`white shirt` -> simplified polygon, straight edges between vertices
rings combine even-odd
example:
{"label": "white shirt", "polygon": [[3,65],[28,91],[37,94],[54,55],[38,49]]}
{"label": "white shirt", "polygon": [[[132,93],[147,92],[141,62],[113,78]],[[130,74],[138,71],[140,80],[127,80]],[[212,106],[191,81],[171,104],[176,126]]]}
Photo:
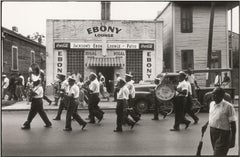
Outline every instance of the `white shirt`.
{"label": "white shirt", "polygon": [[194,84],[195,77],[192,73],[191,75],[188,75],[188,81],[191,83],[189,84]]}
{"label": "white shirt", "polygon": [[76,81],[77,82],[75,83],[80,82],[81,73],[80,75],[80,73],[74,74],[76,73],[72,74],[72,75]]}
{"label": "white shirt", "polygon": [[66,92],[68,96],[72,96],[73,93],[74,97],[74,98],[78,98],[79,96],[79,87],[75,84],[72,86],[68,86],[66,90]]}
{"label": "white shirt", "polygon": [[95,80],[91,82],[89,86],[90,90],[94,93],[99,93],[100,91],[100,85],[98,79],[97,81],[97,77]]}
{"label": "white shirt", "polygon": [[[183,90],[187,90],[188,93],[188,86],[185,80],[184,79],[181,83],[180,81],[177,87],[178,90],[180,88],[183,92]],[[176,91],[176,95],[179,96],[184,96],[186,95],[180,94],[180,93]]]}
{"label": "white shirt", "polygon": [[129,98],[129,91],[126,85],[122,87],[117,94],[117,99],[120,100],[125,100],[123,99],[128,100]]}
{"label": "white shirt", "polygon": [[191,96],[192,95],[192,91],[190,82],[188,81],[186,81],[188,88],[188,90],[187,97],[189,92]]}
{"label": "white shirt", "polygon": [[217,104],[216,105],[215,101],[213,101],[210,103],[209,116],[209,126],[215,128],[225,130],[230,130],[230,122],[238,120],[237,119],[236,114],[234,108],[232,104],[224,100]]}
{"label": "white shirt", "polygon": [[[4,84],[4,86],[2,88],[5,88],[5,89],[8,88],[9,85],[9,79],[7,77],[4,78],[3,82],[2,82],[2,86]],[[5,84],[4,83],[5,83]]]}
{"label": "white shirt", "polygon": [[69,85],[68,83],[68,79],[65,79],[61,84],[61,89],[64,89],[66,92],[66,90]]}
{"label": "white shirt", "polygon": [[132,98],[135,98],[135,88],[133,84],[133,81],[130,81],[126,83],[126,85],[129,91],[129,96],[130,94]]}
{"label": "white shirt", "polygon": [[33,98],[42,98],[43,96],[43,87],[40,85],[33,87],[33,92],[37,94],[38,95],[33,96]]}

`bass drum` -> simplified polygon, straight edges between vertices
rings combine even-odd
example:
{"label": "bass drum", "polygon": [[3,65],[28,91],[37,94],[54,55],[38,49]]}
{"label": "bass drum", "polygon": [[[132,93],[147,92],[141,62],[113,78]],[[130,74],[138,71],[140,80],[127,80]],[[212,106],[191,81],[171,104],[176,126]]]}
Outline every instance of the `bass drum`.
{"label": "bass drum", "polygon": [[175,91],[173,85],[169,84],[162,83],[158,85],[155,89],[155,94],[158,100],[161,101],[170,101],[175,95]]}

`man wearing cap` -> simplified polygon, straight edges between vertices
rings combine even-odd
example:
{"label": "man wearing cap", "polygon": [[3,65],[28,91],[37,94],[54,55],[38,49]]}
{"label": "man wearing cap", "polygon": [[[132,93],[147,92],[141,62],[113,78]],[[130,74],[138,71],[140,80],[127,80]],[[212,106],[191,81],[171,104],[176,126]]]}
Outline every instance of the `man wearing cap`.
{"label": "man wearing cap", "polygon": [[98,124],[103,118],[103,116],[104,112],[99,108],[98,104],[100,100],[99,98],[100,86],[99,82],[97,78],[97,75],[95,73],[91,72],[89,76],[89,79],[91,82],[89,86],[89,88],[91,91],[90,95],[89,96],[89,112],[90,110],[89,116],[90,120],[89,123],[95,123],[95,116],[98,120]]}
{"label": "man wearing cap", "polygon": [[[160,105],[160,103],[157,98],[155,92],[156,92],[154,88],[152,92],[152,97],[151,101],[153,102],[154,106],[154,118],[151,120],[159,120],[159,116],[158,118],[159,113],[163,115],[163,119],[165,119],[165,118],[167,115],[168,114],[164,112],[159,109]],[[154,83],[157,85],[161,84],[160,83],[160,78],[155,78]]]}
{"label": "man wearing cap", "polygon": [[180,131],[179,125],[183,123],[187,126],[185,128],[186,130],[191,122],[185,118],[184,113],[184,111],[186,103],[186,96],[188,92],[188,87],[186,81],[185,82],[186,74],[182,71],[180,71],[179,74],[179,83],[176,89],[176,94],[173,100],[175,115],[175,122],[172,130],[171,128],[170,131]]}
{"label": "man wearing cap", "polygon": [[114,132],[122,132],[122,126],[123,122],[126,122],[130,127],[131,125],[131,129],[133,128],[135,124],[132,120],[128,118],[127,114],[127,110],[126,110],[128,106],[127,103],[128,98],[129,94],[129,91],[127,87],[126,86],[126,82],[122,79],[120,79],[119,82],[119,87],[120,89],[118,93],[117,94],[117,104],[116,108],[117,120],[117,126]]}
{"label": "man wearing cap", "polygon": [[51,127],[52,125],[52,124],[49,120],[43,108],[43,100],[42,102],[43,94],[43,87],[42,87],[40,82],[40,78],[36,77],[34,77],[32,78],[33,84],[33,89],[30,89],[30,91],[32,98],[31,107],[28,116],[27,120],[23,125],[22,129],[30,129],[30,125],[32,121],[38,112],[45,124],[45,127]]}
{"label": "man wearing cap", "polygon": [[9,84],[9,80],[5,74],[3,74],[2,77],[2,99],[4,99],[4,98],[7,93],[8,88]]}
{"label": "man wearing cap", "polygon": [[69,77],[68,80],[69,85],[68,86],[66,89],[66,93],[68,101],[68,106],[66,118],[66,123],[64,131],[72,131],[71,122],[71,117],[72,117],[80,124],[78,125],[82,125],[82,130],[84,129],[87,123],[80,117],[77,111],[78,104],[79,90],[78,86],[75,83],[75,78],[73,77]]}
{"label": "man wearing cap", "polygon": [[128,88],[129,92],[128,102],[128,106],[130,110],[129,111],[130,116],[133,118],[135,122],[138,122],[140,119],[140,114],[136,108],[135,108],[134,104],[135,92],[135,88],[133,84],[135,82],[132,79],[133,76],[130,74],[125,74],[126,86]]}
{"label": "man wearing cap", "polygon": [[57,78],[59,79],[57,83],[58,85],[56,91],[57,94],[55,98],[56,104],[59,100],[60,97],[60,104],[59,106],[57,116],[52,120],[61,120],[61,115],[63,110],[66,106],[66,102],[64,98],[64,94],[68,86],[68,79],[65,79],[65,75],[61,74],[57,74]]}
{"label": "man wearing cap", "polygon": [[209,120],[202,128],[202,133],[204,133],[208,125],[210,126],[210,133],[211,141],[214,152],[214,156],[226,156],[228,152],[229,148],[233,148],[235,146],[236,128],[236,121],[237,119],[235,110],[232,104],[228,102],[223,99],[225,94],[225,90],[219,87],[218,87],[213,90],[212,95],[213,93],[213,100],[215,100],[210,103],[209,116]]}

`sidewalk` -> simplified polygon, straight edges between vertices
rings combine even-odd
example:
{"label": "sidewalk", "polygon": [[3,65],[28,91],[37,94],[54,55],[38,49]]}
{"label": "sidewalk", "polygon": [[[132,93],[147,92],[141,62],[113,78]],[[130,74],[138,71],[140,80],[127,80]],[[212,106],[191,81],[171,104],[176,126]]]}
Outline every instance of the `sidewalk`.
{"label": "sidewalk", "polygon": [[[17,102],[12,105],[8,106],[4,106],[2,107],[2,111],[22,111],[29,110],[30,108],[30,103],[28,104],[26,100],[18,102]],[[113,102],[113,97],[110,97],[110,100],[108,101],[105,99],[101,99],[101,101],[99,103],[99,107],[102,109],[106,110],[115,109],[116,107],[116,102]],[[45,110],[57,110],[59,106],[52,105],[55,103],[53,101],[51,105],[49,105],[44,99],[43,102],[43,106]],[[79,109],[87,110],[88,109],[87,104],[83,104],[85,105],[83,107],[79,106]],[[54,98],[53,96],[49,96],[48,97],[50,100],[54,100]]]}

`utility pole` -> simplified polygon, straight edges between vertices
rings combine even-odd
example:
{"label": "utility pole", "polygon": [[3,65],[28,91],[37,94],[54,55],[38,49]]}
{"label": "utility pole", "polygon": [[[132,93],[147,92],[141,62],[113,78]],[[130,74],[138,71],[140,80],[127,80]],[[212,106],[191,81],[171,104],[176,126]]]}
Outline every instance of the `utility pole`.
{"label": "utility pole", "polygon": [[[211,65],[212,51],[212,42],[213,30],[214,18],[215,2],[211,2],[211,11],[210,18],[209,31],[208,46],[207,62],[207,68],[211,69]],[[208,77],[206,81],[206,86],[209,87],[210,85],[210,76],[208,73]]]}

